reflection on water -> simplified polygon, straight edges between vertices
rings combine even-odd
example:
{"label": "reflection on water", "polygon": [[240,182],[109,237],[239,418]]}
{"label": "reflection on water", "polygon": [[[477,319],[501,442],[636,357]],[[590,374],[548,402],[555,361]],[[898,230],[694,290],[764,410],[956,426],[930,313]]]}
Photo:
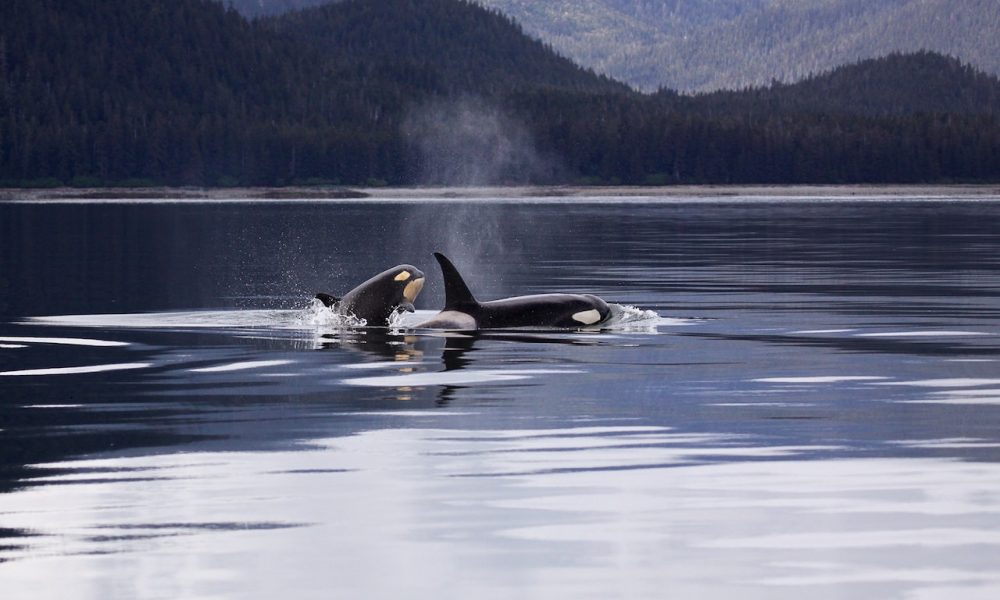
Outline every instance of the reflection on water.
{"label": "reflection on water", "polygon": [[[5,497],[7,526],[33,534],[0,553],[0,560],[30,556],[4,565],[5,583],[21,590],[47,578],[44,597],[98,597],[114,572],[131,574],[115,584],[121,597],[230,593],[264,598],[280,594],[356,597],[410,597],[445,590],[462,597],[659,597],[665,585],[681,597],[801,598],[804,592],[821,597],[882,597],[904,591],[925,599],[1000,593],[1000,465],[933,459],[809,459],[823,448],[770,446],[744,436],[683,433],[660,427],[623,425],[511,430],[381,428],[346,437],[312,440],[310,451],[160,454],[40,465],[28,489]],[[295,556],[293,568],[281,566]]]}
{"label": "reflection on water", "polygon": [[[59,598],[291,597],[662,598],[845,598],[994,598],[1000,589],[1000,266],[1000,200],[983,202],[663,203],[572,204],[536,202],[404,203],[0,205],[0,589],[6,597]],[[349,327],[307,300],[317,289],[342,290],[394,263],[425,263],[434,249],[450,253],[485,298],[540,292],[593,292],[617,303],[616,323],[600,330],[446,332],[412,329],[443,303],[440,280],[430,276],[418,310],[387,329]]]}

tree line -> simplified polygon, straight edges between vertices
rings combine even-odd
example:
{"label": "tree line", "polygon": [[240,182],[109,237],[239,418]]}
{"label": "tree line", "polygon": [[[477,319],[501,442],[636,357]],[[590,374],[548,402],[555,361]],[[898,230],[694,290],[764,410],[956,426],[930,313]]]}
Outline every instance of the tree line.
{"label": "tree line", "polygon": [[[426,169],[428,160],[496,160],[497,152],[464,151],[462,143],[496,145],[546,164],[543,169],[506,157],[483,183],[611,183],[634,184],[721,183],[967,182],[1000,181],[1000,131],[997,80],[932,53],[898,56],[852,65],[796,85],[690,96],[667,91],[645,95],[577,66],[525,34],[509,19],[464,0],[356,0],[250,21],[221,3],[204,0],[4,0],[0,5],[0,186],[198,185],[207,186],[318,184],[366,185],[440,183],[442,169]],[[482,112],[466,123],[493,123],[478,136],[475,129],[458,132],[450,105]],[[436,157],[430,139],[451,153]]]}

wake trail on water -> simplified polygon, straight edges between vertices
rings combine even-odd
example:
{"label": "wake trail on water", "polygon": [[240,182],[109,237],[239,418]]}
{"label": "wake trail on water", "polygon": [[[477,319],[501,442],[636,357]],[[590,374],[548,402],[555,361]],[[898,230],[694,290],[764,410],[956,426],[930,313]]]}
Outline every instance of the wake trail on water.
{"label": "wake trail on water", "polygon": [[[336,312],[314,299],[301,310],[214,310],[143,313],[47,316],[25,318],[25,324],[38,325],[119,329],[223,330],[238,329],[252,329],[322,331],[350,329],[369,327],[365,320]],[[612,313],[609,320],[593,327],[579,329],[586,331],[607,331],[641,333],[656,333],[658,326],[675,326],[688,324],[691,320],[663,317],[656,312],[629,305],[610,304]],[[436,315],[438,311],[425,309],[410,313],[394,313],[387,324],[390,330],[416,329],[421,324]],[[579,330],[568,327],[567,332]]]}

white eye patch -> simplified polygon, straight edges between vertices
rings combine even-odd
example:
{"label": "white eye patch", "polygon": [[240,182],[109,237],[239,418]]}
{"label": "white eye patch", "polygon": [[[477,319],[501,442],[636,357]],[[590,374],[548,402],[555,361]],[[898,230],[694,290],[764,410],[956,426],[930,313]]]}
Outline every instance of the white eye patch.
{"label": "white eye patch", "polygon": [[573,320],[585,325],[591,325],[600,321],[602,319],[599,311],[595,309],[590,309],[590,310],[579,312],[572,315]]}
{"label": "white eye patch", "polygon": [[410,282],[406,285],[403,291],[403,295],[409,302],[413,303],[422,289],[424,282],[424,278],[421,277]]}
{"label": "white eye patch", "polygon": [[403,271],[397,275],[394,279],[394,281],[399,281],[399,282],[408,280],[411,276],[411,273],[408,271]]}

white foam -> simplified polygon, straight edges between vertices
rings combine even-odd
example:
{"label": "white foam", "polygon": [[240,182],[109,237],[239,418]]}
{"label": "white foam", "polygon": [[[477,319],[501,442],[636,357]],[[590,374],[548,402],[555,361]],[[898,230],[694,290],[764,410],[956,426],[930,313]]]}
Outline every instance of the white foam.
{"label": "white foam", "polygon": [[0,372],[0,376],[32,376],[82,374],[146,368],[151,367],[152,363],[119,363],[115,364],[96,365],[73,367],[66,367],[35,369]]}
{"label": "white foam", "polygon": [[1000,385],[1000,379],[974,378],[943,378],[937,379],[875,383],[875,385],[900,386],[926,387],[933,388],[951,388],[974,387],[994,385]]}
{"label": "white foam", "polygon": [[[632,305],[610,304],[613,316],[611,324],[622,324],[620,325],[643,323],[643,322],[656,323],[661,322],[663,318],[656,312],[651,310],[646,310]],[[674,322],[678,324],[688,322],[680,319],[667,319],[667,321]]]}
{"label": "white foam", "polygon": [[282,366],[295,363],[291,360],[263,360],[261,361],[246,361],[211,367],[199,368],[190,370],[191,372],[202,373],[231,372],[278,366]]}
{"label": "white foam", "polygon": [[948,405],[989,406],[1000,405],[1000,393],[992,397],[976,397],[954,396],[917,400],[906,400],[896,401],[897,404],[931,404]]}
{"label": "white foam", "polygon": [[791,335],[811,335],[828,334],[849,333],[855,331],[855,329],[822,329],[818,330],[808,330],[794,331],[789,334]]}
{"label": "white foam", "polygon": [[981,448],[1000,448],[1000,443],[987,440],[980,438],[940,438],[942,439],[920,440],[901,440],[890,443],[910,448],[929,449],[958,449]]}
{"label": "white foam", "polygon": [[33,344],[31,343],[77,346],[106,347],[119,347],[131,345],[125,342],[78,338],[40,337],[0,337],[0,342],[19,344]]}
{"label": "white foam", "polygon": [[416,418],[433,417],[452,417],[474,415],[480,414],[475,412],[439,411],[435,410],[419,411],[401,411],[369,411],[346,413],[353,416],[376,416]]}
{"label": "white foam", "polygon": [[[327,307],[319,300],[314,298],[306,309],[299,316],[298,323],[305,326],[343,328],[363,327],[367,325],[367,321],[352,315],[345,315],[334,311]],[[390,326],[395,318],[396,312],[388,318]]]}
{"label": "white foam", "polygon": [[982,332],[966,331],[933,331],[930,330],[926,331],[879,332],[856,334],[857,337],[880,338],[899,338],[922,337],[957,337],[986,336],[991,334]]}
{"label": "white foam", "polygon": [[932,395],[955,397],[983,397],[1000,396],[1000,389],[990,388],[979,388],[975,389],[961,389],[933,392]]}
{"label": "white foam", "polygon": [[721,549],[774,549],[829,550],[860,548],[869,549],[876,548],[918,546],[928,548],[940,548],[959,547],[968,545],[987,546],[1000,546],[1000,536],[996,531],[975,529],[954,528],[920,529],[913,528],[897,530],[837,531],[811,531],[807,533],[798,533],[767,535],[754,537],[722,539],[706,543],[702,547]]}
{"label": "white foam", "polygon": [[975,358],[955,358],[951,359],[946,359],[945,362],[962,363],[982,363],[997,362],[997,359]]}
{"label": "white foam", "polygon": [[730,403],[716,403],[708,404],[705,406],[724,407],[765,407],[786,408],[809,407],[817,406],[813,403],[795,402],[754,402],[740,403],[732,402]]}
{"label": "white foam", "polygon": [[[959,584],[973,582],[981,582],[991,577],[970,569],[928,568],[917,570],[906,568],[856,568],[850,572],[851,565],[844,565],[837,571],[799,574],[764,578],[758,582],[766,586],[783,586],[791,588],[800,588],[804,586],[841,586],[862,584],[901,585],[928,584],[935,585],[947,583]],[[906,600],[932,597],[944,600],[952,600],[958,598],[962,600],[972,600],[980,598],[996,599],[998,588],[993,588],[993,595],[989,596],[976,594],[970,596],[967,587],[948,588],[948,595],[928,596],[908,593],[904,596],[897,596]],[[876,593],[865,597],[879,597]],[[970,589],[980,590],[979,586]]]}
{"label": "white foam", "polygon": [[922,399],[897,401],[901,404],[932,404],[955,405],[1000,405],[1000,389],[987,388],[985,389],[955,389],[930,393],[930,397]]}
{"label": "white foam", "polygon": [[[622,436],[630,436],[639,434],[662,433],[673,431],[671,427],[640,425],[633,426],[589,426],[562,428],[541,429],[481,430],[463,431],[462,436],[471,439],[485,438],[490,439],[523,439],[540,437],[559,436],[617,435]],[[721,436],[715,436],[716,440]]]}
{"label": "white foam", "polygon": [[984,582],[982,572],[962,572],[950,582],[944,582],[952,585],[938,585],[916,589],[909,592],[905,600],[953,600],[959,598],[963,600],[994,600],[1000,597],[1000,585],[996,581],[990,582]]}
{"label": "white foam", "polygon": [[439,311],[424,309],[411,312],[397,312],[392,314],[389,319],[389,328],[402,329],[414,328],[419,324],[429,320],[438,314]]}
{"label": "white foam", "polygon": [[853,382],[878,381],[888,379],[887,377],[871,376],[804,376],[802,377],[784,377],[762,378],[754,379],[750,381],[761,383],[796,384],[814,384]]}

